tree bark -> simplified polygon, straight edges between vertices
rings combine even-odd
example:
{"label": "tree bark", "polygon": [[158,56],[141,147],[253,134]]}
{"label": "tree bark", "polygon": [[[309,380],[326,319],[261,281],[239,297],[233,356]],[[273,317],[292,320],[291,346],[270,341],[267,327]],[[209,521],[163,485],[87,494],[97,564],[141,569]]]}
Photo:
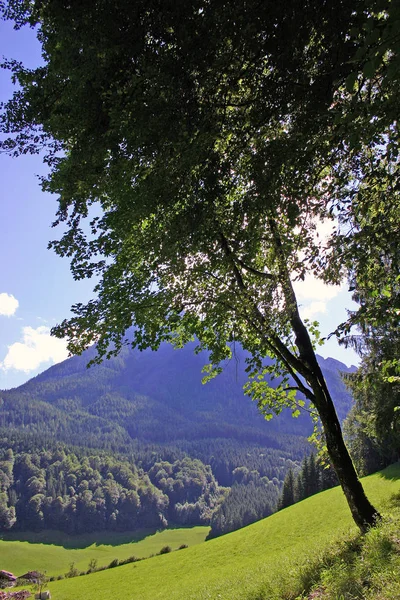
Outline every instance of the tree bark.
{"label": "tree bark", "polygon": [[341,427],[334,405],[316,356],[308,331],[301,318],[286,259],[276,220],[271,217],[269,223],[274,242],[279,267],[280,279],[285,297],[286,307],[290,315],[290,321],[298,352],[298,358],[288,350],[284,359],[290,368],[298,372],[306,381],[312,393],[308,390],[303,390],[314,405],[319,415],[325,436],[328,454],[346,498],[354,520],[362,532],[374,525],[379,517],[379,513],[367,498],[343,438]]}
{"label": "tree bark", "polygon": [[296,303],[296,308],[292,317],[292,325],[296,338],[296,344],[300,352],[300,357],[309,372],[307,382],[313,393],[313,403],[319,414],[324,431],[328,454],[346,498],[355,522],[363,533],[370,527],[374,525],[380,516],[378,512],[368,499],[366,495],[344,441],[340,423],[334,405],[318,362],[307,330],[300,318]]}
{"label": "tree bark", "polygon": [[[297,389],[301,392],[313,403],[321,420],[326,442],[328,454],[346,498],[354,521],[363,533],[375,524],[380,515],[367,498],[343,438],[341,427],[334,405],[316,356],[308,331],[301,318],[277,224],[275,219],[271,217],[268,222],[274,242],[279,271],[279,281],[284,293],[286,307],[298,352],[294,353],[281,339],[270,326],[267,318],[255,302],[252,308],[255,319],[259,325],[266,344],[286,367],[288,372],[295,380]],[[241,292],[248,292],[240,270],[235,261],[225,236],[221,233],[221,244],[225,254],[231,265],[235,280]]]}

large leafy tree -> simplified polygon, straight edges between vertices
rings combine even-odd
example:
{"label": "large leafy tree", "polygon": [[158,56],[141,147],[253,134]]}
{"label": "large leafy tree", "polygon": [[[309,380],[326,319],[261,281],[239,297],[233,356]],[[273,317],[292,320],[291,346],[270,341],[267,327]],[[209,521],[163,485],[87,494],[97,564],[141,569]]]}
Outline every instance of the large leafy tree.
{"label": "large leafy tree", "polygon": [[[100,357],[118,351],[123,343],[155,348],[165,339],[179,345],[196,336],[200,347],[210,350],[210,376],[217,371],[237,340],[250,354],[248,391],[267,414],[287,406],[298,410],[298,391],[313,404],[321,420],[328,451],[356,522],[362,529],[374,523],[377,513],[365,496],[341,434],[340,424],[313,349],[313,327],[308,329],[301,318],[292,282],[311,273],[334,283],[359,267],[349,258],[355,233],[359,233],[358,260],[371,240],[355,208],[368,216],[362,194],[368,194],[367,177],[387,176],[391,169],[376,157],[394,126],[388,115],[378,126],[360,127],[375,120],[368,103],[396,53],[388,41],[368,74],[362,72],[394,14],[360,1],[235,2],[192,0],[182,3],[140,0],[66,2],[45,0],[31,4],[15,1],[5,11],[18,24],[38,24],[45,65],[30,72],[14,62],[8,63],[21,87],[3,110],[2,129],[15,135],[3,143],[3,148],[14,154],[46,150],[51,173],[42,186],[60,197],[57,224],[63,224],[65,233],[51,245],[60,256],[68,256],[76,279],[98,275],[97,297],[86,305],[73,306],[75,316],[54,329],[56,335],[69,337],[71,352],[79,352],[96,341]],[[286,376],[275,391],[265,385],[263,360],[267,356],[275,358],[275,369]],[[317,223],[326,218],[336,219],[341,225],[328,244],[316,236]],[[369,42],[364,31],[371,18],[379,37]],[[353,138],[360,130],[364,133],[357,145]],[[369,169],[368,156],[378,169]],[[96,202],[102,211],[92,211]],[[90,228],[82,222],[89,216]]]}

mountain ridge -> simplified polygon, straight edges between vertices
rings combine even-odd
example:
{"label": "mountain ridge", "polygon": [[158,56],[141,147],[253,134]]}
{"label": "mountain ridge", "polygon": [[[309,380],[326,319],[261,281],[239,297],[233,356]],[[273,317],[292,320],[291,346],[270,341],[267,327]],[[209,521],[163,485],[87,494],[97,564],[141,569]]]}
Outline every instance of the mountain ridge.
{"label": "mountain ridge", "polygon": [[[157,352],[146,350],[141,352],[124,347],[119,355],[87,369],[87,363],[95,356],[95,348],[91,348],[82,355],[72,357],[51,367],[17,388],[1,392],[3,403],[0,413],[3,425],[23,426],[24,430],[34,430],[41,423],[62,440],[66,439],[65,430],[82,434],[82,430],[99,435],[109,435],[111,431],[124,442],[135,439],[145,442],[163,443],[180,439],[200,439],[204,437],[233,437],[260,440],[271,434],[309,435],[312,427],[308,416],[304,414],[294,421],[288,411],[279,417],[275,417],[267,424],[255,405],[243,392],[243,385],[246,380],[246,355],[240,347],[236,349],[235,358],[227,361],[221,374],[205,385],[201,384],[203,366],[209,361],[205,353],[194,354],[195,343],[178,350],[167,344],[162,344]],[[355,370],[334,359],[318,357],[341,420],[346,416],[351,404],[351,397],[338,373]],[[57,426],[57,419],[65,425]]]}

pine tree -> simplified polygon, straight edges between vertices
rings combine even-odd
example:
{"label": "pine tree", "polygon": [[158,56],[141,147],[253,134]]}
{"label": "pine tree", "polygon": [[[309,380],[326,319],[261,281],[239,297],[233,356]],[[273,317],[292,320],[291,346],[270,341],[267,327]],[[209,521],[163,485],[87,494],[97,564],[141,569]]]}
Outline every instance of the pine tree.
{"label": "pine tree", "polygon": [[309,487],[309,495],[312,495],[320,491],[321,491],[317,466],[316,461],[315,453],[311,453],[308,460]]}
{"label": "pine tree", "polygon": [[290,469],[287,474],[285,478],[282,490],[282,494],[280,499],[278,503],[278,510],[285,508],[295,503],[295,481],[293,471],[294,470]]}

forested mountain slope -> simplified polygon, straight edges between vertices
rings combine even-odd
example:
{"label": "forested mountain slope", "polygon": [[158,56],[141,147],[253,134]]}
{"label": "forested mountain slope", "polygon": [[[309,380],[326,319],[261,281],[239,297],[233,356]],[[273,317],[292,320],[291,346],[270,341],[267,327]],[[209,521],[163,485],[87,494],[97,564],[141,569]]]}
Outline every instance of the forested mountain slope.
{"label": "forested mountain slope", "polygon": [[[273,512],[288,470],[297,468],[307,449],[306,437],[313,428],[307,412],[294,420],[289,411],[267,422],[243,391],[246,364],[244,351],[237,347],[234,359],[227,363],[222,374],[205,385],[201,383],[203,366],[207,363],[207,355],[194,353],[194,343],[179,351],[165,344],[156,352],[138,352],[126,348],[116,357],[87,369],[87,363],[94,355],[95,349],[54,366],[18,388],[1,393],[0,422],[0,478],[3,482],[0,504],[0,529],[39,529],[53,527],[69,532],[142,527],[164,527],[171,523],[188,524],[208,524],[220,505],[224,521],[218,533],[237,528]],[[348,411],[351,399],[338,373],[350,370],[338,361],[320,359],[326,379],[336,399],[339,414],[343,418]],[[120,469],[131,474],[118,480]],[[109,494],[110,480],[118,493]],[[118,471],[113,475],[110,465]]]}
{"label": "forested mountain slope", "polygon": [[[148,351],[140,352],[125,348],[119,356],[87,369],[86,365],[95,353],[94,347],[81,356],[73,357],[52,367],[17,389],[1,392],[0,425],[43,435],[48,434],[66,442],[101,447],[112,445],[122,448],[133,439],[148,443],[174,443],[178,440],[196,441],[206,438],[223,438],[277,447],[276,435],[306,436],[312,429],[307,413],[294,420],[288,412],[267,423],[254,404],[243,392],[246,365],[244,352],[237,346],[234,358],[227,363],[222,374],[205,385],[201,383],[203,366],[207,363],[207,355],[194,353],[194,343],[179,351],[164,343],[157,352]],[[350,371],[345,365],[335,360],[320,358],[321,364],[329,387],[334,397],[339,415],[343,419],[349,410],[351,399],[340,377],[339,371]]]}

